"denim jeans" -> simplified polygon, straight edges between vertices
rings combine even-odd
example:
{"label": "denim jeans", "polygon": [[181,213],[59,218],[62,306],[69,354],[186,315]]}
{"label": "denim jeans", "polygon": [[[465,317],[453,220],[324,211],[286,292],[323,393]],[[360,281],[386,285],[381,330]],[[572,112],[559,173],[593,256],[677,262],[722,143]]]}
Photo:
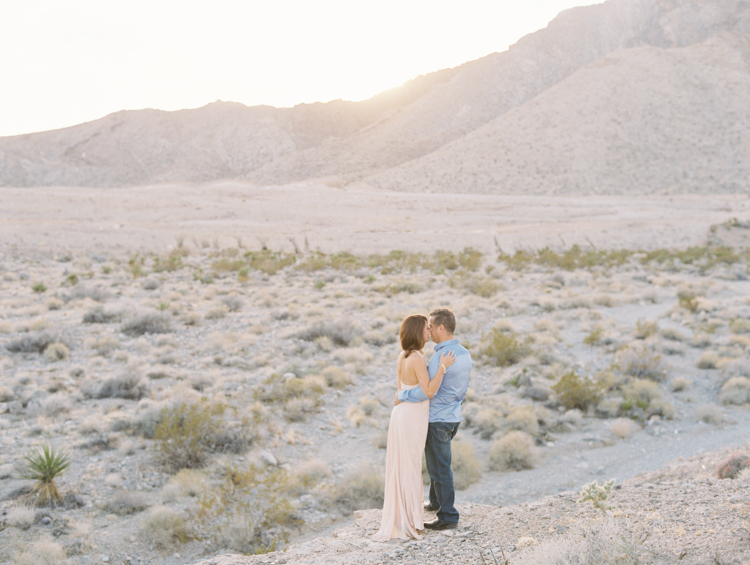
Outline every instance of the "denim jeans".
{"label": "denim jeans", "polygon": [[430,488],[429,497],[431,506],[439,508],[437,512],[437,518],[445,522],[457,523],[460,515],[454,506],[455,495],[451,465],[451,441],[458,431],[460,422],[453,423],[441,422],[429,422],[425,451],[426,466],[430,477]]}

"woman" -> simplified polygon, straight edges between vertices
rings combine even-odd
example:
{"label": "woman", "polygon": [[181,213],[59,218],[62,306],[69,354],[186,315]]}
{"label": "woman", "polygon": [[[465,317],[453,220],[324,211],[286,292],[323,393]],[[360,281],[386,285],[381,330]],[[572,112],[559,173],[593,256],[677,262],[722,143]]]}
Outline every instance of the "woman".
{"label": "woman", "polygon": [[[422,539],[417,530],[423,530],[424,492],[421,473],[423,452],[427,433],[429,412],[429,401],[401,403],[394,407],[389,424],[387,446],[385,494],[383,512],[380,530],[371,538],[375,541],[387,541],[394,538],[407,539]],[[397,364],[398,389],[420,388],[431,399],[439,388],[447,368],[455,362],[455,353],[449,352],[441,355],[439,368],[434,378],[430,380],[422,350],[425,344],[430,338],[429,321],[425,315],[410,315],[402,321],[400,332],[401,351]]]}

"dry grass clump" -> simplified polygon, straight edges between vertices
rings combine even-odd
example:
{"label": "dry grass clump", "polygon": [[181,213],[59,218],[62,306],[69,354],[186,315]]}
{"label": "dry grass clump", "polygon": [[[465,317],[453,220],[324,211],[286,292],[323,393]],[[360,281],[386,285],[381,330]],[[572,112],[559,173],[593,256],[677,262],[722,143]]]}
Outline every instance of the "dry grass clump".
{"label": "dry grass clump", "polygon": [[641,543],[639,535],[623,528],[620,522],[610,519],[588,523],[563,535],[551,538],[537,545],[531,545],[513,560],[513,565],[637,565],[643,562],[639,550]]}
{"label": "dry grass clump", "polygon": [[533,438],[529,434],[519,431],[511,431],[492,444],[489,451],[489,465],[491,470],[498,471],[532,469],[536,464],[537,456]]}
{"label": "dry grass clump", "polygon": [[669,340],[682,342],[687,340],[687,337],[681,332],[675,329],[676,328],[667,327],[663,329],[662,328],[661,333],[662,337]]}
{"label": "dry grass clump", "polygon": [[738,334],[750,334],[750,320],[742,318],[735,318],[730,321],[729,325],[729,329],[731,333]]}
{"label": "dry grass clump", "polygon": [[109,512],[119,515],[129,515],[144,511],[152,505],[149,497],[144,492],[121,490],[116,493],[112,498],[105,503],[104,508]]}
{"label": "dry grass clump", "polygon": [[716,472],[719,479],[734,479],[738,477],[743,470],[750,467],[750,456],[742,452],[738,452],[732,454],[719,464]]}
{"label": "dry grass clump", "polygon": [[51,311],[60,310],[64,305],[63,301],[56,297],[50,297],[45,303],[46,308]]}
{"label": "dry grass clump", "polygon": [[636,339],[644,340],[651,336],[655,334],[659,331],[658,322],[654,320],[639,319],[636,323],[635,335]]}
{"label": "dry grass clump", "polygon": [[718,355],[712,352],[706,352],[701,355],[696,364],[699,369],[714,369],[718,368],[719,363],[720,359]]}
{"label": "dry grass clump", "polygon": [[723,411],[719,406],[712,404],[709,404],[698,407],[694,412],[694,416],[696,420],[711,424],[719,424],[723,423],[725,419],[725,415]]}
{"label": "dry grass clump", "polygon": [[720,401],[725,404],[741,405],[750,403],[750,378],[742,376],[733,377],[726,381],[722,386],[719,395]]}
{"label": "dry grass clump", "polygon": [[451,468],[453,473],[454,487],[459,490],[464,490],[481,479],[482,475],[482,471],[481,464],[475,453],[474,449],[471,444],[460,441],[453,441],[451,448],[452,457]]}
{"label": "dry grass clump", "polygon": [[68,347],[64,344],[59,342],[55,342],[47,346],[44,351],[44,355],[46,360],[50,362],[62,361],[68,359],[70,355],[70,351]]}
{"label": "dry grass clump", "polygon": [[171,325],[169,315],[162,312],[150,312],[135,317],[125,321],[121,326],[121,331],[127,335],[135,337],[147,334],[158,334],[171,332]]}
{"label": "dry grass clump", "polygon": [[49,539],[41,539],[34,542],[24,551],[18,555],[14,561],[14,565],[57,565],[63,562],[66,556],[65,552],[60,544]]}
{"label": "dry grass clump", "polygon": [[122,314],[119,312],[106,310],[101,306],[96,306],[84,314],[82,321],[89,324],[102,324],[118,322],[122,320]]}
{"label": "dry grass clump", "polygon": [[299,333],[298,337],[305,341],[314,341],[321,337],[325,337],[331,340],[333,344],[339,347],[347,347],[362,333],[350,319],[341,319],[343,320],[321,321],[316,323]]}
{"label": "dry grass clump", "polygon": [[647,379],[657,382],[661,382],[666,377],[667,373],[666,367],[660,356],[652,351],[644,347],[626,347],[618,352],[617,359],[617,367],[625,374],[640,379]]}
{"label": "dry grass clump", "polygon": [[690,340],[690,346],[697,348],[703,348],[708,347],[712,345],[713,341],[711,337],[708,333],[702,332],[697,332],[693,334]]}
{"label": "dry grass clump", "polygon": [[9,526],[24,530],[28,529],[35,523],[35,511],[31,506],[23,505],[15,505],[7,513],[6,521]]}
{"label": "dry grass clump", "polygon": [[112,336],[106,335],[90,344],[90,347],[95,350],[98,355],[105,356],[120,348],[122,345],[119,340]]}
{"label": "dry grass clump", "polygon": [[515,430],[522,431],[530,435],[535,436],[539,434],[540,428],[538,420],[533,406],[522,406],[513,410],[505,419],[504,424],[511,430]]}
{"label": "dry grass clump", "polygon": [[618,418],[612,422],[609,429],[617,436],[622,439],[630,436],[641,430],[641,427],[632,420],[628,418]]}
{"label": "dry grass clump", "polygon": [[28,332],[29,333],[12,340],[6,344],[6,349],[11,352],[24,353],[43,353],[47,347],[54,343],[63,342],[57,334],[49,331]]}
{"label": "dry grass clump", "polygon": [[644,379],[633,379],[621,387],[624,400],[621,406],[621,411],[631,417],[639,417],[642,411],[643,417],[657,415],[669,419],[673,418],[675,413],[673,405],[664,399],[663,394],[656,383],[652,381]]}
{"label": "dry grass clump", "polygon": [[130,367],[125,371],[117,376],[111,377],[105,380],[95,395],[98,398],[120,398],[130,400],[138,400],[146,396],[147,390],[147,386],[144,381],[142,373],[134,367]]}
{"label": "dry grass clump", "polygon": [[196,497],[207,488],[207,476],[202,472],[195,469],[181,469],[170,479],[169,484],[173,486],[181,495],[185,496]]}
{"label": "dry grass clump", "polygon": [[189,530],[186,522],[182,515],[176,511],[164,506],[157,506],[150,510],[142,525],[142,534],[147,541],[151,543],[157,548],[161,550],[166,550],[171,548],[180,543],[186,542],[189,538]]}
{"label": "dry grass clump", "polygon": [[216,320],[224,318],[229,312],[229,309],[224,304],[217,306],[210,309],[203,315],[206,320]]}
{"label": "dry grass clump", "polygon": [[678,377],[672,380],[671,385],[672,392],[682,392],[688,390],[692,387],[692,382],[690,379],[683,377]]}
{"label": "dry grass clump", "polygon": [[294,474],[297,483],[302,487],[306,489],[310,489],[331,476],[331,470],[327,463],[319,459],[312,459],[303,462],[295,469]]}
{"label": "dry grass clump", "polygon": [[349,373],[339,367],[333,366],[328,366],[322,370],[322,375],[325,379],[327,386],[337,389],[342,389],[349,385],[353,382]]}
{"label": "dry grass clump", "polygon": [[382,508],[384,492],[384,477],[368,467],[360,467],[348,473],[337,482],[333,498],[334,503],[350,511],[372,508]]}

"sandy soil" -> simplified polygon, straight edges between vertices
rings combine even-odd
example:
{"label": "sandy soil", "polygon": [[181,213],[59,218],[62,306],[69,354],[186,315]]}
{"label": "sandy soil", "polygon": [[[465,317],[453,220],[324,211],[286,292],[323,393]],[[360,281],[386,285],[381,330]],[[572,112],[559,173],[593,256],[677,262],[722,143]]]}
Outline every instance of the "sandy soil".
{"label": "sandy soil", "polygon": [[91,252],[103,249],[145,249],[159,252],[182,241],[189,247],[232,247],[238,244],[253,249],[265,244],[272,249],[293,250],[294,242],[302,251],[307,247],[327,252],[348,251],[358,253],[386,252],[393,249],[428,251],[439,249],[459,250],[471,246],[483,252],[494,252],[499,245],[505,252],[520,248],[567,247],[575,243],[610,248],[683,247],[699,243],[710,226],[744,214],[750,203],[745,195],[692,195],[621,197],[611,196],[561,197],[504,195],[409,194],[368,188],[341,189],[304,182],[280,187],[259,187],[234,181],[197,185],[161,185],[119,189],[53,187],[0,189],[0,245],[77,248]]}

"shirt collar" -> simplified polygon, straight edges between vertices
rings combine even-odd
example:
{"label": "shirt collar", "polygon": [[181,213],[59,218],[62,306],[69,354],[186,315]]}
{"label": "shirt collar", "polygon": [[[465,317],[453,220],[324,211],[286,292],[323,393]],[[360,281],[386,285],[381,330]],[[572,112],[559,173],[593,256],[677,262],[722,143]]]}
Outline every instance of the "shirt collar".
{"label": "shirt collar", "polygon": [[450,345],[457,345],[459,341],[455,338],[453,339],[444,341],[439,344],[437,344],[434,350],[438,351],[443,348]]}

